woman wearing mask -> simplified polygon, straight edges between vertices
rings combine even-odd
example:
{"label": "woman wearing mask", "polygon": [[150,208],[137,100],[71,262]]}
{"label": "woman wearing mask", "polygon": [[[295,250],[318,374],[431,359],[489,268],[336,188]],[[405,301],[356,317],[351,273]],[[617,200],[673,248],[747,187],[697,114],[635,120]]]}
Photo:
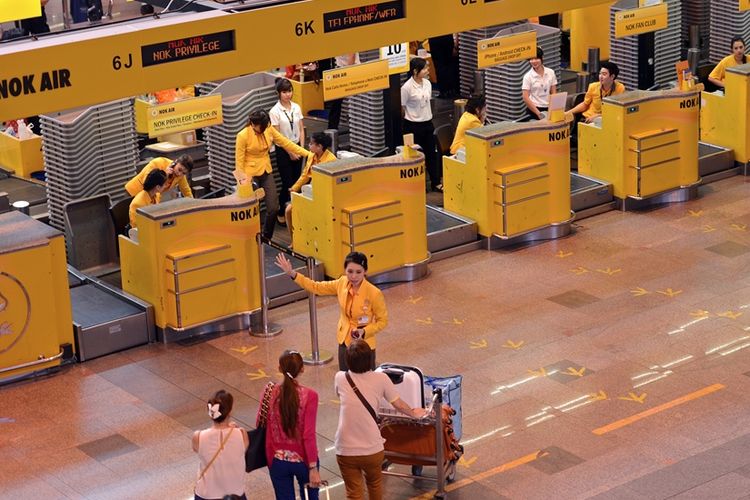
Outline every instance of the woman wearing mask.
{"label": "woman wearing mask", "polygon": [[[301,498],[318,499],[318,488],[320,481],[318,454],[316,440],[316,420],[318,404],[318,395],[315,391],[300,384],[298,380],[299,375],[305,371],[302,357],[298,352],[287,350],[279,357],[279,370],[283,377],[283,383],[274,385],[271,391],[267,422],[266,451],[270,474],[277,500],[295,500],[294,479],[298,482]],[[306,496],[303,490],[308,483],[313,487]]]}
{"label": "woman wearing mask", "polygon": [[731,46],[732,54],[722,59],[712,71],[709,75],[708,80],[718,87],[723,88],[725,87],[724,81],[726,69],[735,66],[747,63],[747,58],[745,54],[745,43],[743,38],[739,36],[734,36],[731,41]]}
{"label": "woman wearing mask", "polygon": [[338,358],[340,370],[346,370],[346,348],[354,339],[363,339],[372,348],[370,366],[375,369],[375,360],[376,334],[387,325],[388,317],[382,292],[366,279],[367,257],[360,252],[351,252],[346,257],[344,263],[345,275],[333,281],[314,281],[294,271],[291,262],[282,254],[277,254],[276,265],[304,289],[318,295],[336,295],[340,306],[340,315],[337,328]]}
{"label": "woman wearing mask", "polygon": [[245,479],[245,451],[249,444],[249,439],[245,430],[237,426],[229,419],[233,406],[233,395],[221,389],[212,396],[208,401],[207,407],[209,416],[212,421],[212,426],[204,430],[194,432],[192,439],[192,448],[198,455],[200,459],[200,469],[195,490],[195,500],[205,500],[222,498],[226,495],[237,495],[241,500],[246,500],[244,489]]}
{"label": "woman wearing mask", "polygon": [[278,195],[272,173],[272,167],[269,155],[270,147],[274,144],[286,150],[286,152],[306,157],[311,153],[288,139],[280,133],[271,125],[269,114],[264,110],[255,110],[248,116],[248,126],[238,133],[236,139],[235,156],[237,177],[246,176],[249,182],[255,181],[265,192],[266,214],[263,229],[263,236],[269,239],[272,238],[279,208]]}
{"label": "woman wearing mask", "polygon": [[[305,135],[302,112],[300,106],[292,101],[293,89],[291,82],[285,78],[278,78],[275,86],[279,99],[269,112],[271,123],[281,134],[294,143],[301,146],[305,144]],[[277,220],[280,224],[285,225],[284,208],[290,200],[289,190],[300,175],[303,157],[295,153],[289,153],[281,148],[276,148],[276,155],[277,165],[282,185],[279,200],[280,208],[277,215]]]}
{"label": "woman wearing mask", "polygon": [[427,60],[419,57],[413,57],[410,62],[410,77],[401,88],[401,102],[404,121],[403,130],[405,134],[410,133],[414,134],[414,142],[420,146],[425,156],[426,169],[429,175],[432,191],[442,192],[442,186],[436,164],[434,130],[432,119],[431,101],[432,95],[432,85],[428,78],[429,69]]}
{"label": "woman wearing mask", "polygon": [[486,118],[486,101],[484,95],[480,95],[469,98],[466,104],[465,110],[460,119],[457,126],[453,141],[450,148],[450,153],[455,154],[464,144],[466,131],[475,128],[483,126]]}

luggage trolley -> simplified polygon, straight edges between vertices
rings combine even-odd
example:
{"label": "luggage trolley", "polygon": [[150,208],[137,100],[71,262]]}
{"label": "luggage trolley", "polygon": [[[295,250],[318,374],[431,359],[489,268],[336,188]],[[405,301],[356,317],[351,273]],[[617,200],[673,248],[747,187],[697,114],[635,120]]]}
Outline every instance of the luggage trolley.
{"label": "luggage trolley", "polygon": [[[451,451],[445,441],[445,425],[451,414],[451,409],[443,404],[442,388],[435,388],[433,392],[426,417],[418,419],[403,415],[383,404],[379,409],[381,435],[385,440],[385,461],[383,465],[383,473],[388,475],[418,479],[428,479],[437,481],[437,491],[434,498],[445,498],[446,494],[445,485],[455,479],[456,463],[461,453]],[[424,401],[423,393],[424,377],[418,368],[397,365],[383,364],[377,370],[387,373],[396,385],[403,400],[412,407],[423,406],[423,402],[414,405],[412,401]],[[385,470],[391,463],[411,465],[411,474],[389,471]],[[437,467],[436,477],[422,477],[422,469],[424,465]],[[420,397],[410,397],[409,393],[420,391]]]}

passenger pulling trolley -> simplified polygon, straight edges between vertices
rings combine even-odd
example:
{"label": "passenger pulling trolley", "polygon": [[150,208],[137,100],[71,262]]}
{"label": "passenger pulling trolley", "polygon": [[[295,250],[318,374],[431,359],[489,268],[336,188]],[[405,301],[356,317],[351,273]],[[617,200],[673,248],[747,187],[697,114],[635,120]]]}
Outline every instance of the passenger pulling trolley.
{"label": "passenger pulling trolley", "polygon": [[[458,408],[452,408],[444,403],[444,391],[440,384],[432,390],[431,396],[425,401],[425,378],[420,369],[415,367],[385,363],[376,370],[386,373],[396,386],[402,401],[413,407],[427,407],[428,413],[425,417],[417,419],[399,413],[387,402],[382,400],[378,411],[381,434],[384,439],[385,459],[383,466],[384,474],[402,477],[436,480],[437,484],[436,498],[445,498],[446,494],[445,487],[447,482],[455,480],[456,464],[464,451],[453,431],[453,417],[460,414],[460,391],[457,396]],[[411,475],[387,470],[388,465],[395,464],[411,465]],[[437,466],[436,477],[422,477],[423,466]],[[460,376],[451,393],[453,397],[460,389]]]}

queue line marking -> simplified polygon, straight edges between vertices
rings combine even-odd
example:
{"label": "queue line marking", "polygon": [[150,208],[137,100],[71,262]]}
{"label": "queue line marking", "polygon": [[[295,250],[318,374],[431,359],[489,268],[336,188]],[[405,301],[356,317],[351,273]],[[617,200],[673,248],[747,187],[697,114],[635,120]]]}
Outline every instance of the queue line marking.
{"label": "queue line marking", "polygon": [[[533,461],[548,455],[548,453],[540,450],[488,470],[473,475],[467,478],[457,481],[446,486],[446,491],[452,491],[467,485],[487,478],[499,473],[504,472]],[[421,495],[413,497],[409,500],[432,499],[436,491],[432,490]]]}
{"label": "queue line marking", "polygon": [[717,383],[694,392],[685,395],[678,398],[654,407],[644,411],[616,421],[604,426],[591,430],[595,435],[602,435],[624,427],[642,419],[663,411],[699,398],[725,388],[723,384]]}

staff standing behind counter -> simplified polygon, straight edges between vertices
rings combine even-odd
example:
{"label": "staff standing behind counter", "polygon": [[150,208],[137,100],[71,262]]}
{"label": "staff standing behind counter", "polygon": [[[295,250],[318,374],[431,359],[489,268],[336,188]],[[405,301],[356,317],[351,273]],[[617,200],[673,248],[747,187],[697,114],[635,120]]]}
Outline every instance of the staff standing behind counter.
{"label": "staff standing behind counter", "polygon": [[136,210],[139,208],[159,203],[161,194],[165,189],[167,182],[167,174],[163,171],[159,169],[155,169],[148,173],[144,182],[143,188],[132,200],[129,207],[129,219],[131,229],[136,229]]}
{"label": "staff standing behind counter", "polygon": [[248,125],[237,134],[235,152],[236,170],[244,174],[251,183],[254,179],[265,192],[266,213],[262,233],[265,238],[272,238],[279,208],[278,194],[272,173],[272,166],[269,155],[269,151],[272,144],[284,148],[286,152],[306,157],[310,155],[310,152],[286,138],[271,125],[269,114],[264,110],[255,110],[248,116]]}
{"label": "staff standing behind counter", "polygon": [[466,132],[471,129],[483,126],[486,119],[486,98],[482,95],[469,97],[465,107],[465,110],[460,119],[457,126],[453,141],[450,147],[450,153],[455,154],[460,148],[464,146]]}
{"label": "staff standing behind counter", "polygon": [[732,67],[747,63],[747,58],[745,54],[745,43],[742,37],[736,36],[731,39],[731,46],[732,54],[723,58],[712,71],[708,76],[708,80],[717,87],[724,88],[725,86],[724,82],[726,69]]}
{"label": "staff standing behind counter", "polygon": [[152,160],[135,176],[125,184],[125,189],[130,196],[135,196],[143,190],[146,179],[149,173],[157,169],[163,171],[166,175],[166,181],[163,192],[166,192],[177,186],[184,197],[194,197],[188,182],[187,175],[193,170],[193,159],[188,155],[182,155],[174,161],[168,158],[163,157],[159,157]]}

